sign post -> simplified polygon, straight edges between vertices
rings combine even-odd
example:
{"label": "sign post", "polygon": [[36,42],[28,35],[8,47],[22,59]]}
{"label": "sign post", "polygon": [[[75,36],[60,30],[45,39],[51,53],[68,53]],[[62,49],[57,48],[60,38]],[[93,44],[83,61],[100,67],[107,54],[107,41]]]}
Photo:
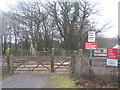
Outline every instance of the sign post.
{"label": "sign post", "polygon": [[112,66],[118,66],[118,49],[116,48],[108,48],[107,51],[107,65]]}
{"label": "sign post", "polygon": [[90,62],[89,63],[91,67],[92,64],[92,49],[90,52]]}
{"label": "sign post", "polygon": [[[88,31],[88,42],[95,42],[95,31]],[[91,49],[90,54],[90,62],[89,63],[91,67],[92,64],[92,51],[94,48],[93,47],[95,46],[96,48],[97,45],[92,45],[90,51]]]}
{"label": "sign post", "polygon": [[95,35],[96,37],[95,31],[88,31],[88,42],[85,42],[85,49],[90,50],[91,50],[90,53],[90,59],[89,64],[91,67],[92,63],[92,50],[97,50],[98,48],[97,42],[96,44],[95,41]]}

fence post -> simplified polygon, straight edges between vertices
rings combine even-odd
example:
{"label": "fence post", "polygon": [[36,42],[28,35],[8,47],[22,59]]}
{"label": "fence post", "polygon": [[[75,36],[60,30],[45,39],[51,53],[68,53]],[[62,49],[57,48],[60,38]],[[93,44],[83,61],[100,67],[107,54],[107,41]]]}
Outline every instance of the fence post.
{"label": "fence post", "polygon": [[13,66],[12,55],[9,55],[8,53],[7,57],[7,61],[8,73],[11,73],[9,74],[13,73]]}
{"label": "fence post", "polygon": [[78,52],[78,55],[80,59],[80,74],[82,74],[83,64],[82,66],[83,56],[83,50],[81,48]]}
{"label": "fence post", "polygon": [[14,70],[13,72],[14,68],[13,59],[13,55],[11,53],[10,58],[10,73],[14,73]]}
{"label": "fence post", "polygon": [[91,49],[90,54],[89,65],[92,66],[92,51]]}
{"label": "fence post", "polygon": [[75,56],[73,54],[71,62],[71,70],[73,74],[75,71]]}
{"label": "fence post", "polygon": [[51,72],[54,72],[54,58],[53,54],[55,53],[52,53],[51,60]]}
{"label": "fence post", "polygon": [[8,53],[6,57],[7,63],[7,71],[10,72],[9,65],[10,54],[9,56]]}

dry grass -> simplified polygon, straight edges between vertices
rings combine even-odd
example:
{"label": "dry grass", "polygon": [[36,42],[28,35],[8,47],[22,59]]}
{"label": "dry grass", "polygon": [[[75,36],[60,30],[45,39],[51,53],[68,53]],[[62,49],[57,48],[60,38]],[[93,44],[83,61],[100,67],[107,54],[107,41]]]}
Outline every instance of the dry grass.
{"label": "dry grass", "polygon": [[76,85],[80,88],[118,88],[118,78],[116,76],[108,75],[102,76],[104,75],[100,76],[102,75],[95,75],[91,77],[84,75],[80,75],[79,77],[77,76],[73,76],[78,78],[75,79],[75,81]]}

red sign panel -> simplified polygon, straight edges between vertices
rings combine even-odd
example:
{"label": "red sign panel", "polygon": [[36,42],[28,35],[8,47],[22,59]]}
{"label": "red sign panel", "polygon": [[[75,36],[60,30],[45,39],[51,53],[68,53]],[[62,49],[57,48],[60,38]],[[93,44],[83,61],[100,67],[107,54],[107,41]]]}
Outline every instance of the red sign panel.
{"label": "red sign panel", "polygon": [[90,50],[97,50],[98,48],[98,44],[97,43],[89,42],[85,42],[85,49]]}
{"label": "red sign panel", "polygon": [[118,49],[116,48],[108,48],[107,51],[107,59],[118,59]]}

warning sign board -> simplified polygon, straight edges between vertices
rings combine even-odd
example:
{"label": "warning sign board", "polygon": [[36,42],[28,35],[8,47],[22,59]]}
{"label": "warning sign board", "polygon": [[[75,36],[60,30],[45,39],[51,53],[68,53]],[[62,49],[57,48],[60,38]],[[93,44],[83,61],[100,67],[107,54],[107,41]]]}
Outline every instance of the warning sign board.
{"label": "warning sign board", "polygon": [[89,42],[85,42],[85,49],[90,50],[97,50],[98,48],[98,44],[97,43]]}
{"label": "warning sign board", "polygon": [[116,48],[108,48],[107,51],[107,65],[114,66],[118,66],[118,49]]}
{"label": "warning sign board", "polygon": [[118,49],[116,48],[108,48],[107,51],[107,59],[118,59]]}

